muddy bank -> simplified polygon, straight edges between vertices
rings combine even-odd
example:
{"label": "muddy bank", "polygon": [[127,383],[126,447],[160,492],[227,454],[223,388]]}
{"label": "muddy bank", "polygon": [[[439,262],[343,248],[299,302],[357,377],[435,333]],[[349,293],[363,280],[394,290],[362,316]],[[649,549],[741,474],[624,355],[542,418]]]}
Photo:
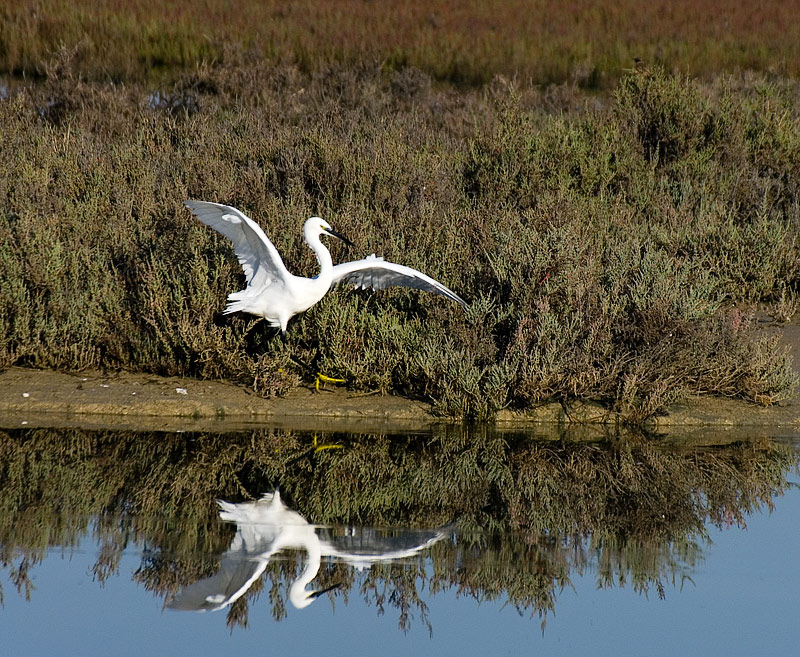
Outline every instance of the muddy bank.
{"label": "muddy bank", "polygon": [[108,374],[85,372],[74,374],[18,368],[10,368],[0,374],[0,426],[41,425],[123,428],[150,430],[230,430],[261,425],[268,421],[271,426],[300,429],[331,430],[344,422],[363,431],[380,431],[389,425],[408,430],[425,430],[434,420],[425,404],[397,397],[350,393],[340,389],[324,389],[319,392],[304,388],[294,389],[284,398],[265,399],[249,392],[246,388],[228,383],[127,373]]}
{"label": "muddy bank", "polygon": [[[385,432],[422,431],[443,420],[432,415],[428,404],[398,397],[352,393],[340,388],[320,390],[295,389],[285,398],[265,399],[248,392],[245,388],[226,383],[126,373],[67,373],[11,368],[0,373],[0,426],[8,428],[24,426],[70,426],[146,430],[211,430],[228,431],[265,426],[299,430]],[[659,431],[687,433],[712,428],[718,433],[739,428],[764,428],[788,434],[800,433],[800,406],[795,399],[781,406],[761,407],[737,400],[710,398],[685,400],[651,422],[650,428]],[[507,411],[500,412],[496,423],[498,428],[510,430],[529,427],[537,423],[564,425],[614,425],[617,417],[597,404],[578,403],[567,406],[551,402],[524,414]]]}

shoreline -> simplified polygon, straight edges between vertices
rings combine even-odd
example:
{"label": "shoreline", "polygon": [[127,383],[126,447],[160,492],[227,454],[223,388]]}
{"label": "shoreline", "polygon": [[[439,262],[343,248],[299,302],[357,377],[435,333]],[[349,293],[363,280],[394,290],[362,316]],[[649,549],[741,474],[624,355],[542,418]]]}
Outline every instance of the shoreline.
{"label": "shoreline", "polygon": [[[427,432],[436,425],[454,425],[452,421],[432,415],[431,406],[423,402],[397,397],[327,388],[318,392],[305,388],[294,389],[285,397],[268,399],[252,394],[243,387],[230,383],[122,372],[109,374],[94,372],[69,373],[13,367],[0,372],[0,427],[8,429],[25,427],[96,428],[167,431],[237,431],[269,427],[274,429],[364,432]],[[762,431],[792,435],[800,433],[800,406],[796,397],[780,405],[763,407],[737,399],[700,397],[684,400],[646,423],[644,429],[656,433],[676,433]],[[593,402],[577,402],[565,407],[558,403],[548,403],[526,412],[501,411],[492,426],[501,431],[529,430],[538,427],[590,427],[590,434],[597,435],[617,426],[616,414]]]}

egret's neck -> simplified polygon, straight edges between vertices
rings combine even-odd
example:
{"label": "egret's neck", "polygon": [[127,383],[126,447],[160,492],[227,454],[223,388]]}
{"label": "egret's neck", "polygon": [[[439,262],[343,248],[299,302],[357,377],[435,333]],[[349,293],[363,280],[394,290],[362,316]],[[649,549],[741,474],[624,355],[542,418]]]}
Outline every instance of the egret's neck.
{"label": "egret's neck", "polygon": [[301,547],[307,551],[308,559],[304,570],[300,577],[292,583],[289,592],[289,597],[293,605],[297,608],[302,608],[307,606],[313,602],[314,598],[309,595],[313,592],[306,591],[306,587],[316,576],[319,570],[321,563],[321,546],[319,538],[313,529],[301,543]]}
{"label": "egret's neck", "polygon": [[326,283],[329,288],[333,274],[333,268],[332,259],[329,250],[322,242],[319,235],[313,234],[311,235],[306,235],[306,242],[315,254],[320,265],[320,273],[317,279]]}

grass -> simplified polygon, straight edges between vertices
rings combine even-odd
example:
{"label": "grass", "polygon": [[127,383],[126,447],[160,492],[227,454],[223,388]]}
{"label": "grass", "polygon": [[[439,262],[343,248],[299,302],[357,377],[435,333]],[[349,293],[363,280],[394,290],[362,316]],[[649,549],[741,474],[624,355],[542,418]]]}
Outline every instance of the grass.
{"label": "grass", "polygon": [[[433,17],[451,35],[467,24],[505,26],[498,34],[522,55],[502,68],[491,58],[495,46],[476,50],[473,81],[438,72],[433,50],[419,46],[420,6],[409,4],[394,38],[366,43],[362,31],[388,29],[383,7],[308,3],[309,14],[252,3],[234,18],[213,2],[185,7],[168,3],[147,22],[138,3],[23,5],[0,14],[6,38],[2,56],[14,78],[0,105],[0,366],[123,369],[237,381],[265,395],[283,394],[306,376],[289,361],[294,353],[356,388],[426,399],[441,415],[483,419],[503,408],[525,409],[550,399],[598,399],[636,424],[684,394],[719,394],[771,405],[791,395],[796,379],[776,340],[756,332],[754,309],[772,303],[779,318],[795,307],[799,267],[797,235],[800,150],[797,83],[771,72],[743,72],[698,79],[647,64],[606,78],[603,93],[583,91],[580,84],[537,86],[530,82],[571,79],[520,68],[520,61],[539,61],[515,35],[520,23],[487,17],[478,6]],[[241,275],[228,243],[192,219],[181,202],[189,197],[235,204],[260,222],[293,271],[314,276],[316,263],[299,236],[304,218],[319,213],[358,244],[352,251],[333,245],[334,261],[377,253],[435,276],[471,303],[465,314],[444,300],[397,289],[374,294],[336,291],[290,326],[288,347],[246,316],[222,317],[225,295],[241,286]],[[571,26],[592,26],[606,14],[585,2]],[[770,33],[778,8],[746,15]],[[143,40],[185,53],[142,56]],[[213,40],[197,25],[220,13],[221,29]],[[747,20],[731,9],[734,33],[742,36]],[[642,13],[620,13],[601,20],[642,21]],[[363,24],[346,20],[351,10],[367,12]],[[311,16],[317,49],[304,40]],[[391,60],[376,44],[402,53]],[[790,71],[791,46],[781,50]],[[148,28],[127,40],[133,25]]]}
{"label": "grass", "polygon": [[24,0],[6,6],[0,15],[0,70],[31,76],[47,76],[46,62],[60,47],[75,48],[81,72],[93,79],[127,83],[168,79],[205,61],[240,66],[259,61],[294,64],[308,74],[365,60],[378,62],[388,71],[416,67],[435,79],[462,86],[482,86],[498,74],[537,84],[572,82],[591,89],[613,84],[636,58],[686,74],[706,76],[725,70],[759,70],[787,76],[800,74],[800,30],[795,19],[800,8],[797,0],[753,6],[734,0],[719,0],[701,4],[685,0],[662,0],[655,2],[577,0],[568,5],[550,0],[461,1],[355,2],[344,0],[305,0],[289,3],[273,0],[231,4],[223,0],[191,3],[161,0],[156,5],[140,0],[67,1],[61,0]]}

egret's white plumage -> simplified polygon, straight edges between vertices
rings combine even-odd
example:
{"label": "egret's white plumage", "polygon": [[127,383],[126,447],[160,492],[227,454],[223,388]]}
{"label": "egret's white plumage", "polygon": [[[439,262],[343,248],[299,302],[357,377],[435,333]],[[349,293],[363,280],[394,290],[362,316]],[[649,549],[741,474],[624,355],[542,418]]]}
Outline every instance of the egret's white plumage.
{"label": "egret's white plumage", "polygon": [[320,274],[314,278],[297,277],[287,270],[277,250],[258,224],[234,207],[210,202],[190,200],[184,203],[198,219],[229,239],[244,271],[247,285],[243,290],[229,294],[225,314],[240,311],[262,317],[285,333],[288,321],[291,317],[308,309],[322,299],[333,284],[349,283],[359,288],[383,289],[393,286],[402,286],[437,293],[466,306],[463,299],[439,282],[412,268],[386,261],[374,254],[364,259],[333,266],[329,251],[320,240],[321,235],[330,235],[351,244],[345,237],[335,232],[327,222],[318,217],[312,217],[305,222],[303,230],[305,241],[314,252],[320,264]]}
{"label": "egret's white plumage", "polygon": [[465,301],[444,285],[413,268],[386,261],[381,257],[372,254],[361,260],[344,263],[333,266],[332,284],[348,283],[353,285],[357,288],[382,290],[393,286],[401,286],[436,293],[446,297],[466,307]]}
{"label": "egret's white plumage", "polygon": [[216,611],[227,607],[243,596],[263,574],[272,558],[284,549],[301,549],[307,552],[307,560],[302,573],[289,587],[289,599],[296,608],[304,608],[333,587],[321,589],[307,589],[318,573],[323,555],[362,570],[376,563],[385,563],[414,557],[446,536],[449,530],[445,528],[426,531],[399,532],[391,536],[382,536],[374,530],[354,530],[352,535],[339,538],[322,539],[317,532],[322,529],[311,524],[300,514],[286,506],[277,490],[254,502],[232,503],[219,500],[220,518],[236,524],[237,532],[229,548],[221,558],[219,569],[214,575],[197,581],[180,590],[168,605],[173,610]]}

